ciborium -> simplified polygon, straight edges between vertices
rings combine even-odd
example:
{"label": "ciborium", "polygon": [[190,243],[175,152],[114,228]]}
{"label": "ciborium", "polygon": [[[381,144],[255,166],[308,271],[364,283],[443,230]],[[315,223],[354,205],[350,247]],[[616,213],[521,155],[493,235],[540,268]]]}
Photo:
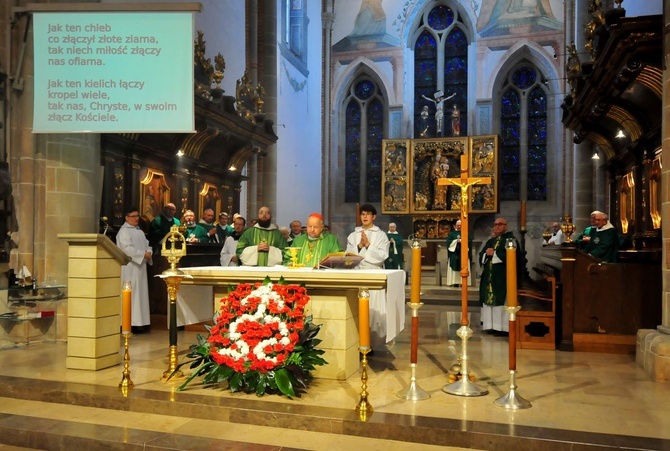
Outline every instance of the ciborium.
{"label": "ciborium", "polygon": [[571,236],[574,232],[575,230],[575,226],[572,222],[571,219],[572,219],[570,215],[565,215],[564,220],[561,226],[562,233],[563,232],[566,236],[566,243],[572,243]]}
{"label": "ciborium", "polygon": [[550,229],[548,228],[546,228],[543,233],[542,236],[544,240],[544,245],[548,245],[550,240],[552,236],[552,233]]}

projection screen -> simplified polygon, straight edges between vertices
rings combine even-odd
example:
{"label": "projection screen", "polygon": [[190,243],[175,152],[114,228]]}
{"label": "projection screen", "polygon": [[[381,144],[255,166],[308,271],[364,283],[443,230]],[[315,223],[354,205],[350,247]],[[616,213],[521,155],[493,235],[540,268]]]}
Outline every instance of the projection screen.
{"label": "projection screen", "polygon": [[153,12],[100,12],[34,13],[34,78],[35,88],[33,133],[111,132],[194,132],[193,69],[193,14],[189,12]]}

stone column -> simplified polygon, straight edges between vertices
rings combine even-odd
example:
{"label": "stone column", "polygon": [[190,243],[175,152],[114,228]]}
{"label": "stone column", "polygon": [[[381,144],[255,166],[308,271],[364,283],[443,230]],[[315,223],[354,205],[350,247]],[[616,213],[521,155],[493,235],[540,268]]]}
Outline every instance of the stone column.
{"label": "stone column", "polygon": [[[670,180],[670,167],[666,164],[661,173],[662,187],[661,192],[662,210],[662,243],[663,247],[661,263],[663,285],[662,298],[662,324],[655,329],[640,329],[637,334],[636,361],[653,380],[670,382],[670,261],[667,257],[670,244],[670,192],[667,187]],[[662,105],[662,159],[666,162],[670,161],[670,76],[667,68],[670,63],[670,34],[668,27],[670,23],[670,0],[664,0],[663,56],[664,61]]]}
{"label": "stone column", "polygon": [[[276,68],[277,64],[277,2],[273,0],[264,0],[262,4],[262,11],[263,17],[261,18],[263,35],[259,41],[258,55],[259,59],[259,77],[265,90],[264,106],[267,119],[277,123],[277,101],[278,79]],[[270,207],[272,211],[276,211],[277,159],[277,146],[273,144],[267,148],[267,156],[263,157],[263,195],[262,204]]]}

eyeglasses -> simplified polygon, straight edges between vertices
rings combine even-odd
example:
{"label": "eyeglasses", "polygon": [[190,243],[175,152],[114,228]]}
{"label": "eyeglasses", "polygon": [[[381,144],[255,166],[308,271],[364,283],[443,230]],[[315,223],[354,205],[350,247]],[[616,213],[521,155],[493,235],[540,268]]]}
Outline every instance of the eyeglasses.
{"label": "eyeglasses", "polygon": [[492,225],[496,226],[500,226],[507,225],[506,223],[501,222],[497,222]]}
{"label": "eyeglasses", "polygon": [[128,217],[133,218],[139,217],[139,214],[130,214],[132,215],[127,215]]}

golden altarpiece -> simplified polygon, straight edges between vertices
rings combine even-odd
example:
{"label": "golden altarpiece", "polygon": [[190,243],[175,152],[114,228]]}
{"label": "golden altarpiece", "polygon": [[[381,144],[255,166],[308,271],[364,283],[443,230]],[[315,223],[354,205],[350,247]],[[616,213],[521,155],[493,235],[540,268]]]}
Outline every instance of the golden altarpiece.
{"label": "golden altarpiece", "polygon": [[468,173],[472,176],[490,177],[491,184],[476,184],[470,187],[468,193],[469,210],[473,213],[496,213],[499,208],[499,168],[498,135],[485,135],[479,136],[420,139],[383,139],[383,158],[382,213],[390,215],[411,215],[414,235],[424,239],[446,239],[449,232],[460,215],[461,203],[461,192],[458,187],[438,184],[438,179],[460,177],[460,158],[464,153],[468,158]]}

